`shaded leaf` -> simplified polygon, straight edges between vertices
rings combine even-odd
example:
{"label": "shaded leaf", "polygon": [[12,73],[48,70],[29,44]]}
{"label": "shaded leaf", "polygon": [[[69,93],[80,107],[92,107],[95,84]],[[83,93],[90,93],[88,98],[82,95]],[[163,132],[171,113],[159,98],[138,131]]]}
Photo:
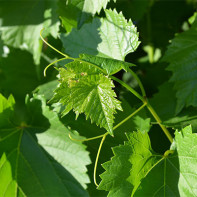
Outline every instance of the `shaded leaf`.
{"label": "shaded leaf", "polygon": [[105,10],[106,18],[94,18],[92,23],[85,24],[80,30],[74,29],[69,33],[61,35],[61,39],[66,53],[74,57],[78,57],[82,53],[101,56],[101,57],[117,59],[118,60],[123,60],[127,54],[136,50],[140,42],[138,40],[138,35],[136,27],[133,24],[131,20],[127,21],[121,12],[119,13],[115,10]]}
{"label": "shaded leaf", "polygon": [[174,87],[176,91],[177,103],[176,109],[176,113],[180,112],[184,106],[197,106],[197,99],[196,101],[197,93],[196,89],[197,83],[197,75],[196,71],[197,65],[197,44],[196,40],[197,36],[197,21],[195,21],[192,26],[189,30],[178,35],[172,40],[172,44],[169,47],[163,59],[165,61],[169,62],[168,70],[172,71],[174,73],[169,81],[174,82]]}
{"label": "shaded leaf", "polygon": [[[58,11],[62,20],[62,22],[66,30],[69,32],[71,31],[72,27],[80,27],[82,26],[84,22],[86,22],[89,18],[97,13],[99,14],[102,8],[105,9],[107,5],[107,3],[111,0],[101,0],[97,1],[91,0],[62,0],[60,1],[59,2],[59,7]],[[113,1],[116,2],[116,0]]]}
{"label": "shaded leaf", "polygon": [[[181,129],[189,125],[192,125],[193,129],[197,129],[197,109],[192,107],[186,108],[188,109],[184,109],[177,115],[175,115],[176,107],[176,93],[173,89],[173,84],[168,82],[163,84],[159,87],[159,92],[154,95],[150,100],[151,105],[154,106],[155,109],[161,119],[163,124],[169,127],[171,127],[177,129]],[[156,120],[151,120],[154,121]]]}
{"label": "shaded leaf", "polygon": [[[71,141],[68,136],[69,130],[60,122],[58,116],[47,107],[44,99],[38,95],[31,99],[27,98],[26,101],[27,112],[24,121],[18,123],[14,122],[14,118],[10,116],[10,122],[0,127],[0,178],[1,182],[0,187],[0,196],[8,195],[15,196],[21,195],[26,196],[88,196],[88,195],[81,186],[85,187],[89,180],[86,174],[86,165],[90,163],[89,158],[84,146],[80,142]],[[10,105],[12,103],[11,99],[7,100],[7,104],[4,97],[0,97],[1,103],[3,99],[4,106]],[[4,116],[6,112],[5,108],[4,109],[0,114],[0,115]],[[8,108],[13,111],[13,108]]]}

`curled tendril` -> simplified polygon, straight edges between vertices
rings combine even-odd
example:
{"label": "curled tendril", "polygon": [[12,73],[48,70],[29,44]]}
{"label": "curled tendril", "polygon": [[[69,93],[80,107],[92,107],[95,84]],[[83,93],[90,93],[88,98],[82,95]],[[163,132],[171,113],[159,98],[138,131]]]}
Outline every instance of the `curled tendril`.
{"label": "curled tendril", "polygon": [[56,60],[48,65],[46,67],[44,70],[44,76],[46,76],[46,72],[49,67],[54,64],[58,62],[69,58],[69,56],[56,49],[56,48],[51,45],[43,38],[42,33],[44,31],[44,27],[40,32],[40,36],[43,42],[48,46],[60,54],[64,56],[65,57],[57,60]]}

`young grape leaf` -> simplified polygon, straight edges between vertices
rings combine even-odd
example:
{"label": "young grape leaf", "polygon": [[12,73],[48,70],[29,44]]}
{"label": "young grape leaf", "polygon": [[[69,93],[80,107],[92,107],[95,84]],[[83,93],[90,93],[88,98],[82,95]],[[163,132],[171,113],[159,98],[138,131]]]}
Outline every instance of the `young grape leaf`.
{"label": "young grape leaf", "polygon": [[59,102],[65,105],[65,109],[62,114],[65,115],[71,110],[75,111],[77,118],[80,113],[85,113],[87,119],[90,118],[92,122],[94,122],[101,127],[104,127],[112,136],[113,132],[113,123],[114,115],[113,115],[116,111],[116,109],[122,110],[120,103],[115,97],[116,95],[112,88],[114,86],[111,80],[106,76],[104,76],[98,68],[94,67],[88,63],[84,62],[75,61],[70,63],[66,64],[67,69],[61,68],[59,69],[60,73],[60,83],[59,87],[55,90],[55,94],[51,101],[55,102]]}
{"label": "young grape leaf", "polygon": [[192,133],[191,125],[185,128],[180,132],[176,131],[175,136],[175,141],[176,145],[177,153],[174,154],[168,157],[163,157],[154,167],[142,181],[141,185],[141,189],[136,192],[134,196],[138,197],[145,196],[167,196],[171,197],[176,196],[197,196],[197,192],[196,188],[197,184],[197,170],[195,166],[197,165],[197,146],[196,148],[197,140],[197,135]]}
{"label": "young grape leaf", "polygon": [[118,146],[113,148],[114,157],[109,161],[103,164],[104,169],[106,170],[101,176],[102,180],[98,188],[104,190],[109,191],[108,196],[113,197],[126,197],[130,196],[136,189],[140,183],[141,179],[145,176],[148,171],[161,157],[160,155],[156,155],[153,151],[150,144],[150,140],[146,132],[143,133],[139,131],[140,132],[134,132],[127,135],[128,141],[123,145]]}
{"label": "young grape leaf", "polygon": [[[66,30],[69,32],[71,31],[72,27],[81,27],[86,20],[97,13],[99,14],[102,8],[105,9],[107,5],[107,3],[111,0],[101,0],[97,1],[91,0],[64,0],[59,2],[59,6],[58,11],[62,20],[62,22]],[[116,0],[113,1],[116,2]]]}
{"label": "young grape leaf", "polygon": [[1,25],[0,30],[2,33],[2,39],[6,45],[27,50],[32,53],[36,64],[39,64],[41,54],[42,46],[42,42],[40,42],[40,30],[44,27],[48,30],[44,32],[46,37],[49,33],[55,37],[57,37],[59,26],[58,17],[55,11],[56,7],[56,1],[44,0],[45,1],[39,0],[23,0],[17,1],[8,0],[0,2],[0,17]]}
{"label": "young grape leaf", "polygon": [[87,54],[95,55],[107,58],[111,58],[119,60],[123,60],[127,54],[136,50],[140,42],[138,40],[138,33],[136,28],[133,24],[131,20],[127,21],[121,12],[119,13],[115,10],[105,10],[106,18],[94,18],[92,22],[84,25],[80,30],[74,29],[69,33],[65,34],[61,34],[61,39],[66,53],[74,57],[78,57],[79,55],[84,53]]}
{"label": "young grape leaf", "polygon": [[112,75],[118,72],[122,69],[125,69],[123,70],[127,71],[129,67],[134,66],[136,65],[130,63],[114,59],[100,57],[86,54],[80,54],[80,57],[81,59],[94,64],[102,68],[106,71],[108,75]]}
{"label": "young grape leaf", "polygon": [[176,91],[177,103],[176,109],[176,113],[180,112],[184,106],[197,106],[197,99],[196,101],[197,93],[196,87],[197,85],[197,74],[196,72],[197,66],[197,19],[193,24],[192,26],[189,30],[178,35],[173,39],[171,44],[168,49],[163,59],[165,61],[169,62],[168,70],[172,71],[174,73],[169,81],[174,82],[174,87]]}
{"label": "young grape leaf", "polygon": [[83,189],[89,181],[86,171],[87,171],[86,167],[90,162],[89,157],[84,145],[79,142],[73,141],[67,136],[71,131],[61,123],[56,113],[52,112],[46,105],[46,101],[40,96],[35,95],[32,99],[26,98],[26,112],[22,121],[18,117],[8,116],[8,114],[13,112],[13,97],[11,97],[7,100],[0,94],[0,106],[4,107],[0,109],[0,117],[4,117],[9,120],[3,126],[0,121],[0,178],[1,182],[0,187],[0,196],[19,196],[20,194],[23,196],[88,196],[87,192]]}

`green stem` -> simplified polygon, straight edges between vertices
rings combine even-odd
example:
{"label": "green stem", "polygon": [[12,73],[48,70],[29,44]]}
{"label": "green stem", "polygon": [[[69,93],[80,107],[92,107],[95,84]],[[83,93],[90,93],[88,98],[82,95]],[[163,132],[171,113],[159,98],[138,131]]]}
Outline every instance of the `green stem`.
{"label": "green stem", "polygon": [[150,104],[149,104],[147,99],[143,97],[132,88],[128,85],[119,79],[113,76],[111,76],[111,78],[119,83],[126,88],[133,94],[138,98],[145,104],[146,104],[148,109],[151,113],[163,131],[171,143],[173,142],[173,138],[170,133],[166,128],[166,127],[161,124],[162,121],[161,120],[155,111]]}
{"label": "green stem", "polygon": [[121,85],[127,89],[138,98],[144,103],[146,102],[145,98],[144,98],[136,91],[124,82],[117,78],[113,76],[109,76],[115,81],[116,81],[121,84]]}
{"label": "green stem", "polygon": [[161,124],[162,121],[161,120],[155,111],[149,103],[148,102],[147,107],[157,122],[161,128],[164,132],[167,137],[171,143],[173,142],[173,138],[170,133],[166,128],[166,127]]}
{"label": "green stem", "polygon": [[137,81],[142,93],[143,97],[146,97],[146,93],[144,88],[139,78],[136,74],[137,73],[133,72],[130,68],[128,70]]}
{"label": "green stem", "polygon": [[108,134],[108,132],[105,134],[104,134],[100,144],[99,147],[96,158],[94,168],[94,182],[97,187],[98,187],[98,185],[96,179],[96,173],[98,164],[98,160],[101,150],[103,143],[105,139]]}
{"label": "green stem", "polygon": [[131,114],[119,123],[115,126],[114,126],[113,130],[114,130],[120,126],[128,120],[142,109],[148,104],[146,103],[144,103],[144,104]]}
{"label": "green stem", "polygon": [[100,138],[101,138],[105,135],[107,134],[106,133],[108,133],[107,131],[105,134],[103,134],[98,136],[97,136],[85,139],[79,140],[81,139],[76,139],[71,136],[69,132],[69,138],[74,141],[77,141],[82,142],[94,140]]}

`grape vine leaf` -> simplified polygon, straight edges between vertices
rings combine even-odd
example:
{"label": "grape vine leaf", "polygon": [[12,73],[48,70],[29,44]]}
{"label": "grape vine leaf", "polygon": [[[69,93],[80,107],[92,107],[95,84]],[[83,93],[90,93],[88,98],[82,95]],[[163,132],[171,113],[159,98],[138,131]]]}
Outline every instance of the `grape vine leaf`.
{"label": "grape vine leaf", "polygon": [[103,75],[99,69],[93,66],[86,62],[82,62],[78,61],[74,61],[70,63],[66,64],[66,68],[59,68],[60,76],[60,83],[59,87],[55,91],[54,96],[51,101],[54,102],[59,102],[65,105],[65,109],[61,114],[66,115],[72,108],[75,113],[77,118],[80,113],[85,113],[87,119],[90,118],[92,123],[94,122],[101,127],[104,127],[113,136],[113,125],[114,113],[116,113],[116,109],[122,110],[120,103],[115,97],[116,95],[112,88],[114,86],[112,82],[108,77]]}
{"label": "grape vine leaf", "polygon": [[[162,124],[168,127],[172,127],[174,129],[181,129],[189,125],[191,125],[194,130],[196,130],[197,128],[197,109],[193,107],[190,107],[182,110],[179,114],[175,115],[176,105],[177,104],[176,99],[176,94],[173,88],[173,83],[167,82],[166,82],[159,87],[159,89],[158,93],[154,94],[154,95],[149,101],[154,108],[161,119],[162,120]],[[153,118],[152,121],[154,121]]]}
{"label": "grape vine leaf", "polygon": [[170,63],[170,64],[167,69],[173,72],[173,74],[170,80],[172,82],[174,82],[174,87],[176,91],[177,102],[176,111],[177,114],[181,111],[184,106],[188,107],[189,106],[197,106],[197,100],[195,99],[197,96],[196,85],[197,87],[197,75],[195,71],[196,71],[197,67],[197,40],[196,42],[197,34],[197,19],[193,24],[191,28],[187,31],[180,34],[175,37],[170,45],[163,58],[163,61],[166,61]]}
{"label": "grape vine leaf", "polygon": [[167,150],[164,155],[158,155],[153,152],[150,145],[150,141],[147,133],[133,132],[128,135],[128,141],[118,147],[113,148],[114,156],[111,161],[104,163],[103,166],[106,171],[101,176],[102,180],[98,188],[109,192],[108,196],[112,197],[121,196],[121,197],[132,196],[140,197],[143,196],[197,196],[196,183],[197,171],[195,167],[197,163],[197,152],[196,148],[197,140],[197,135],[192,132],[191,126],[187,126],[180,132],[177,130],[175,134],[175,138],[176,150]]}
{"label": "grape vine leaf", "polygon": [[91,55],[85,54],[80,54],[79,56],[81,59],[94,64],[104,69],[108,75],[112,75],[118,72],[122,69],[125,69],[123,70],[127,71],[129,67],[134,66],[135,66],[134,64],[118,60],[114,59],[105,58]]}
{"label": "grape vine leaf", "polygon": [[138,33],[136,28],[133,24],[131,20],[127,21],[121,12],[119,13],[115,10],[108,9],[110,10],[105,10],[106,18],[94,18],[92,23],[88,23],[84,25],[81,29],[77,30],[78,29],[73,28],[71,32],[66,34],[61,34],[61,39],[66,53],[74,57],[78,57],[79,55],[84,53],[87,54],[100,56],[102,57],[115,59],[120,60],[124,60],[125,56],[129,53],[135,51],[140,43],[138,40]]}
{"label": "grape vine leaf", "polygon": [[[59,1],[58,11],[62,20],[63,25],[68,32],[70,32],[73,26],[74,27],[81,27],[86,20],[90,18],[89,17],[93,16],[97,13],[99,14],[102,8],[105,9],[107,5],[110,0],[101,0],[97,1],[91,0],[64,0],[62,1],[63,0]],[[116,0],[113,1],[116,2]]]}
{"label": "grape vine leaf", "polygon": [[36,1],[28,0],[23,0],[17,1],[8,0],[4,1],[0,1],[0,32],[2,33],[1,37],[5,44],[13,47],[27,50],[33,54],[34,60],[37,65],[40,61],[41,52],[42,48],[42,43],[40,39],[40,32],[43,27],[47,29],[45,32],[45,36],[50,34],[55,37],[59,36],[58,35],[59,25],[58,17],[55,10],[56,8],[56,1],[44,0],[34,0]]}
{"label": "grape vine leaf", "polygon": [[174,154],[168,157],[163,157],[157,164],[142,181],[140,190],[138,190],[134,196],[138,197],[143,196],[167,196],[171,197],[176,196],[197,196],[196,183],[197,185],[197,170],[195,166],[197,165],[197,137],[196,133],[192,133],[192,129],[191,126],[186,126],[183,130],[179,132],[178,129],[175,133],[175,140],[177,153]]}
{"label": "grape vine leaf", "polygon": [[134,192],[140,183],[141,179],[144,177],[147,172],[161,157],[160,155],[156,155],[153,151],[150,144],[150,140],[146,131],[143,133],[139,131],[137,132],[129,133],[127,136],[128,140],[123,144],[113,148],[114,157],[109,161],[102,165],[106,171],[101,175],[102,180],[98,188],[104,190],[109,191],[108,197],[126,197],[131,196],[132,192]]}
{"label": "grape vine leaf", "polygon": [[88,196],[87,192],[83,189],[89,181],[86,171],[87,171],[86,167],[90,162],[89,157],[84,145],[79,142],[76,142],[69,139],[68,135],[71,131],[61,123],[56,113],[52,112],[46,105],[46,101],[43,97],[35,95],[32,99],[26,98],[26,112],[22,121],[12,114],[18,112],[13,110],[14,100],[12,96],[7,100],[0,94],[0,117],[3,117],[8,120],[5,125],[0,123],[0,178],[1,182],[0,187],[0,196],[53,196]]}

